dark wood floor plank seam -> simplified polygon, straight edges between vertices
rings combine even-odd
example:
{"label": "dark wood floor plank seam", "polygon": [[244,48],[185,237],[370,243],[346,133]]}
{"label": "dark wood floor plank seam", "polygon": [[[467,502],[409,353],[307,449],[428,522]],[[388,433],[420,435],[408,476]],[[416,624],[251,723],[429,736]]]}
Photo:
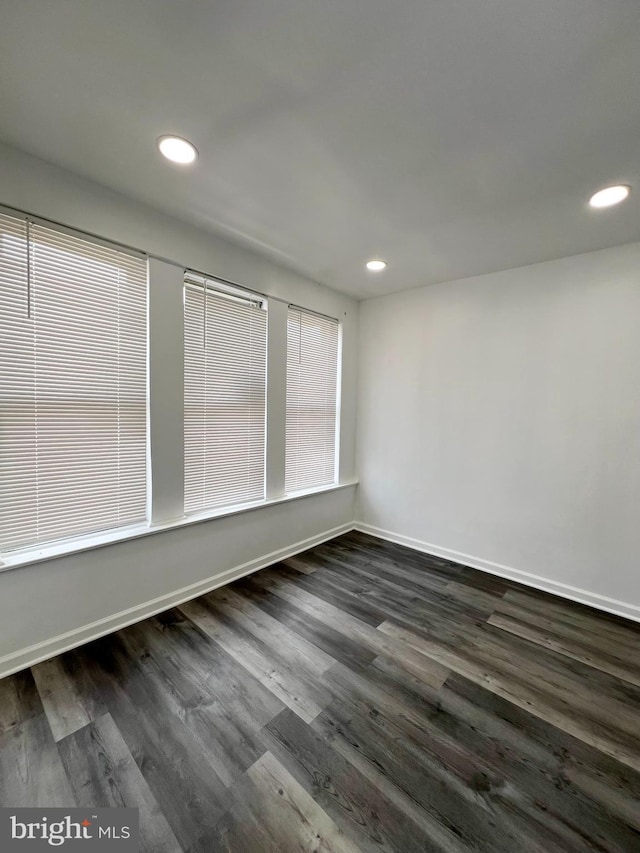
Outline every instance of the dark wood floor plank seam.
{"label": "dark wood floor plank seam", "polygon": [[159,701],[158,689],[150,682],[149,673],[142,673],[130,660],[123,646],[114,643],[112,638],[92,644],[92,650],[83,653],[100,664],[93,672],[97,687],[142,775],[181,846],[187,847],[195,841],[207,827],[212,828],[227,808],[226,788],[215,771],[212,760],[194,735],[171,709],[167,701]]}
{"label": "dark wood floor plank seam", "polygon": [[44,708],[36,686],[32,671],[27,669],[0,680],[0,735],[28,720],[44,714]]}
{"label": "dark wood floor plank seam", "polygon": [[284,660],[274,660],[260,641],[245,636],[228,624],[217,614],[200,602],[190,602],[180,607],[180,611],[207,633],[259,681],[270,690],[286,705],[308,722],[314,718],[328,702],[330,697],[326,694],[303,673],[297,673]]}
{"label": "dark wood floor plank seam", "polygon": [[[425,619],[439,619],[446,622],[466,621],[470,622],[485,621],[496,606],[498,599],[494,599],[490,608],[481,608],[467,600],[462,607],[453,596],[445,594],[444,590],[425,590],[424,588],[407,586],[380,574],[357,571],[349,573],[347,569],[324,564],[314,577],[314,584],[310,584],[306,587],[312,592],[319,587],[324,578],[330,578],[329,582],[336,590],[345,585],[352,595],[362,597],[387,616],[399,611],[413,609]],[[356,576],[347,582],[350,573]]]}
{"label": "dark wood floor plank seam", "polygon": [[140,849],[146,853],[181,853],[181,847],[159,807],[111,716],[105,714],[81,729],[77,729],[58,743],[58,750],[70,780],[78,806],[90,808],[98,802],[104,807],[133,807],[139,810]]}
{"label": "dark wood floor plank seam", "polygon": [[[76,687],[76,679],[65,671],[65,658],[57,657],[34,666],[31,670],[54,738],[57,742],[70,734],[90,724],[96,716],[96,708],[85,703],[82,695]],[[98,716],[105,709],[100,705],[98,711]]]}
{"label": "dark wood floor plank seam", "polygon": [[619,659],[615,659],[604,651],[602,644],[598,647],[582,640],[574,639],[558,630],[538,627],[520,619],[499,612],[492,614],[488,620],[489,624],[537,645],[578,661],[636,686],[640,687],[640,668],[635,661],[623,662]]}
{"label": "dark wood floor plank seam", "polygon": [[319,618],[336,630],[343,632],[352,639],[356,639],[377,654],[388,654],[398,657],[408,672],[418,672],[423,677],[438,685],[444,682],[450,671],[431,656],[424,654],[423,649],[416,637],[411,645],[381,632],[328,602],[309,593],[305,590],[292,586],[289,581],[273,581],[272,576],[264,575],[255,579],[258,584],[263,585],[280,597],[288,601],[314,616]]}
{"label": "dark wood floor plank seam", "polygon": [[[347,750],[362,770],[360,756],[367,759],[374,772],[385,772],[409,795],[420,797],[416,789],[422,763],[425,774],[425,790],[439,792],[443,786],[460,800],[452,810],[458,815],[464,810],[464,799],[471,803],[478,797],[496,810],[507,809],[501,823],[507,825],[527,819],[554,824],[557,845],[570,839],[569,849],[580,844],[580,834],[585,826],[594,837],[601,837],[610,824],[611,799],[592,800],[587,787],[583,790],[572,786],[563,773],[565,762],[563,755],[551,751],[545,742],[533,741],[508,722],[486,710],[492,694],[479,688],[473,692],[474,704],[454,689],[465,679],[454,675],[439,691],[420,684],[414,692],[403,690],[404,675],[396,666],[381,659],[365,675],[346,672],[337,666],[324,676],[332,681],[337,698],[311,725]],[[631,787],[627,802],[617,804],[624,819],[638,829],[640,800],[632,798],[633,783],[640,778],[621,766],[615,766],[616,789],[626,772]],[[635,836],[620,825],[617,831],[621,851],[627,849]],[[608,770],[603,764],[590,781],[600,778]],[[585,746],[580,750],[592,760],[594,753]],[[527,729],[531,728],[533,720],[527,719]],[[544,768],[542,775],[537,767],[541,762]],[[545,735],[548,739],[551,727],[547,726]],[[413,765],[413,777],[407,770]]]}
{"label": "dark wood floor plank seam", "polygon": [[224,588],[212,596],[203,596],[202,601],[213,605],[214,609],[224,618],[239,625],[250,633],[268,648],[273,650],[274,655],[284,657],[291,666],[308,669],[311,675],[319,676],[335,662],[333,658],[298,634],[292,631],[285,625],[259,608],[247,597],[231,588]]}
{"label": "dark wood floor plank seam", "polygon": [[57,750],[46,715],[42,713],[27,719],[4,732],[0,737],[0,806],[17,808],[23,806],[68,808],[76,805],[70,782]]}
{"label": "dark wood floor plank seam", "polygon": [[321,649],[336,661],[340,661],[348,665],[358,666],[372,661],[376,654],[361,643],[335,630],[310,614],[272,593],[266,588],[254,583],[251,578],[243,584],[242,591],[251,601],[316,646]]}
{"label": "dark wood floor plank seam", "polygon": [[364,850],[372,849],[394,853],[401,849],[407,853],[446,850],[440,844],[429,839],[412,818],[403,812],[344,758],[336,752],[319,736],[287,709],[264,728],[264,736],[270,750],[306,790],[313,794],[314,798],[349,837]]}
{"label": "dark wood floor plank seam", "polygon": [[379,627],[380,631],[422,649],[441,664],[531,712],[541,716],[563,730],[582,739],[632,767],[640,770],[640,742],[633,735],[633,730],[638,731],[638,719],[631,709],[624,714],[625,729],[632,729],[627,738],[623,731],[608,731],[604,720],[594,720],[592,715],[593,707],[588,705],[582,708],[588,716],[575,714],[575,697],[568,690],[546,694],[534,684],[523,669],[515,664],[510,671],[505,672],[504,663],[501,667],[493,656],[466,649],[456,653],[433,642],[427,650],[423,638],[404,628],[398,626],[390,621]]}

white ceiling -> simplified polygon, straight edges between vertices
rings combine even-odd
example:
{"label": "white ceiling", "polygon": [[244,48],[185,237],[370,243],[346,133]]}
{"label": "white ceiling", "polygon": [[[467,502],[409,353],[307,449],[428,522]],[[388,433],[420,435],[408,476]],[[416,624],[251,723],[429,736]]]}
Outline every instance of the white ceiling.
{"label": "white ceiling", "polygon": [[[0,18],[0,139],[24,150],[182,218],[253,247],[312,278],[358,298],[508,268],[640,239],[640,4],[634,0],[185,0],[3,0]],[[170,131],[189,137],[201,151],[197,167],[187,170],[168,165],[155,150],[155,138]],[[595,212],[585,206],[589,194],[602,185],[618,181],[635,186],[630,200],[618,208]],[[390,268],[378,276],[364,271],[363,262],[372,255],[387,258]]]}

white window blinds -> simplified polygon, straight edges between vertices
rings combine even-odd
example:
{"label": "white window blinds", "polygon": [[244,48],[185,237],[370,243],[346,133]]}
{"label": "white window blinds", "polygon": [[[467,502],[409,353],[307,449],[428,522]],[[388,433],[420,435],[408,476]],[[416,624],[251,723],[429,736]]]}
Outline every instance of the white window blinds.
{"label": "white window blinds", "polygon": [[39,224],[0,214],[0,550],[13,550],[40,543],[142,522],[146,517],[146,260]]}
{"label": "white window blinds", "polygon": [[288,313],[287,336],[286,454],[285,489],[287,493],[333,483],[336,478],[336,425],[339,331],[338,321],[290,306]]}
{"label": "white window blinds", "polygon": [[224,292],[216,281],[192,279],[188,274],[185,280],[185,513],[264,499],[265,489],[265,398],[266,376],[266,304],[248,294]]}

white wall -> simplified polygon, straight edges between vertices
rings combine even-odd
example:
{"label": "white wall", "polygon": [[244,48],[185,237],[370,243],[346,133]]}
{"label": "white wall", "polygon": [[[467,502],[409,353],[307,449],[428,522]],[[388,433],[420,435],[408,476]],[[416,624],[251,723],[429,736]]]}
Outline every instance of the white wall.
{"label": "white wall", "polygon": [[[202,591],[219,582],[303,548],[353,523],[355,486],[277,504],[19,568],[0,573],[0,675],[28,663]],[[340,319],[343,325],[343,347],[339,482],[353,481],[355,474],[355,392],[357,345],[357,306],[352,300],[290,272],[257,255],[6,146],[0,145],[0,204],[11,207],[138,248],[161,257]],[[181,268],[161,261],[151,261],[150,272],[152,431],[154,521],[173,519],[179,511],[180,495],[175,483],[181,480],[182,387],[181,380],[181,323],[175,321],[182,309]],[[286,313],[274,299],[269,320],[270,396],[267,413],[269,497],[278,497],[283,448],[277,433],[285,428],[279,405],[284,399]]]}
{"label": "white wall", "polygon": [[640,619],[640,249],[639,243],[375,299],[361,304],[358,430],[359,517],[372,532],[382,531],[402,541]]}

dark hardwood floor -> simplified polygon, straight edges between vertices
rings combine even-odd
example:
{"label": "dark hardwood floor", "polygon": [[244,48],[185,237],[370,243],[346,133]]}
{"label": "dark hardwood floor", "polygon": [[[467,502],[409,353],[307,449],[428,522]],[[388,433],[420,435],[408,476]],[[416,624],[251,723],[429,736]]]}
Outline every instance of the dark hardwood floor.
{"label": "dark hardwood floor", "polygon": [[0,681],[0,803],[12,806],[133,806],[139,808],[143,851],[193,853],[275,851],[500,851],[504,853],[570,853],[574,851],[640,851],[640,625],[357,533],[351,533],[189,603]]}

